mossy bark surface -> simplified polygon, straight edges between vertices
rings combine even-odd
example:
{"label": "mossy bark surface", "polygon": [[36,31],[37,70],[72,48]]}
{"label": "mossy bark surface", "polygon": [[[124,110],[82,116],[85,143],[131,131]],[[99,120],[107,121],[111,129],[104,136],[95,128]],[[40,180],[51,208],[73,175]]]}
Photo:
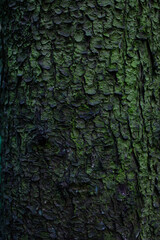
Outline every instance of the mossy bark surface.
{"label": "mossy bark surface", "polygon": [[3,195],[2,232],[2,240],[35,240],[42,239],[73,240],[160,240],[160,185],[159,181],[160,159],[160,116],[159,112],[160,104],[160,3],[155,0],[150,1],[122,0],[73,1],[69,0],[14,0],[5,2],[3,9],[4,18],[2,26],[4,67],[2,73],[1,89],[2,137],[3,141],[2,150],[2,184],[1,191]]}

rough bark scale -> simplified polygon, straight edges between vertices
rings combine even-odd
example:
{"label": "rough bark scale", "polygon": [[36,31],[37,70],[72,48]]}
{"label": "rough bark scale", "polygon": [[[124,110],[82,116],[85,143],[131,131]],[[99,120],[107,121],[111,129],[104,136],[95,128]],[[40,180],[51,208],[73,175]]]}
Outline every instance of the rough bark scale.
{"label": "rough bark scale", "polygon": [[88,239],[101,240],[156,240],[160,238],[160,195],[159,170],[160,149],[159,145],[160,125],[159,107],[160,51],[160,4],[155,0],[116,0],[78,1],[64,0],[60,1],[56,0],[14,0],[5,2],[4,11],[4,20],[2,25],[5,63],[2,76],[1,93],[1,99],[3,114],[3,129],[2,133],[3,140],[2,171],[3,211],[3,230],[2,239],[13,240],[35,240],[39,239],[76,240]]}

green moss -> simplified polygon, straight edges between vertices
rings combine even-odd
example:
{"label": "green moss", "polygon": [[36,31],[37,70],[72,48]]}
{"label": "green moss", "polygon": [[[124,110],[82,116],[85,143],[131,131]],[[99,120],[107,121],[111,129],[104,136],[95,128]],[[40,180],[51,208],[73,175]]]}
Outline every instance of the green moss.
{"label": "green moss", "polygon": [[[25,233],[24,226],[33,232],[33,238],[49,239],[54,236],[46,230],[53,222],[59,238],[96,239],[158,239],[159,233],[158,229],[160,220],[158,195],[160,187],[158,176],[159,168],[159,60],[159,34],[157,26],[159,19],[158,4],[151,1],[149,6],[147,2],[118,0],[114,1],[103,0],[80,2],[46,0],[40,5],[32,0],[27,3],[22,1],[20,5],[15,1],[9,4],[8,20],[3,23],[5,50],[8,56],[4,72],[7,76],[4,87],[5,93],[2,98],[5,119],[2,123],[6,143],[4,151],[5,167],[3,175],[5,203],[7,207],[7,217],[4,210],[4,216],[11,228],[6,228],[7,238],[29,239],[26,229]],[[39,204],[44,208],[43,212],[48,212],[39,218],[30,211],[23,213],[22,209],[35,205],[38,212]],[[40,144],[33,139],[37,132],[44,132],[48,138],[44,144]],[[17,227],[13,223],[17,221],[16,217],[20,220]],[[34,237],[34,232],[42,234]],[[55,220],[51,220],[51,215]],[[20,210],[21,214],[16,213]]]}

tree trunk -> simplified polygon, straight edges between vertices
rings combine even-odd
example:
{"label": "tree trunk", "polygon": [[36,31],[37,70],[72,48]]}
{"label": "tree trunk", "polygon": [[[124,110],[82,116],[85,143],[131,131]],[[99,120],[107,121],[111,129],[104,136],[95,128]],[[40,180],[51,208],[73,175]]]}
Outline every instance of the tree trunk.
{"label": "tree trunk", "polygon": [[2,240],[35,240],[42,239],[73,240],[158,240],[160,236],[160,184],[159,180],[160,158],[160,146],[159,142],[160,130],[159,100],[160,58],[160,5],[157,0],[142,1],[130,0],[93,0],[89,1],[53,0],[12,0],[6,2],[3,8],[2,41],[3,63],[1,90],[2,130],[2,187],[3,203],[2,236]]}

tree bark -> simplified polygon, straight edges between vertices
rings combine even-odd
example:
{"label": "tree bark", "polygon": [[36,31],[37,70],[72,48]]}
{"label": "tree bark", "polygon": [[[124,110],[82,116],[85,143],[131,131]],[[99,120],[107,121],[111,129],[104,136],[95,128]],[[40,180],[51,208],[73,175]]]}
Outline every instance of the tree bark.
{"label": "tree bark", "polygon": [[47,0],[18,0],[14,1],[6,1],[3,8],[2,38],[3,66],[1,88],[2,134],[2,184],[1,191],[3,196],[2,207],[2,239],[13,240],[31,240],[46,239],[69,240],[156,240],[160,238],[160,185],[159,181],[160,157],[160,146],[159,142],[160,130],[159,100],[160,58],[160,4],[155,0],[127,0],[99,0],[95,1]]}

